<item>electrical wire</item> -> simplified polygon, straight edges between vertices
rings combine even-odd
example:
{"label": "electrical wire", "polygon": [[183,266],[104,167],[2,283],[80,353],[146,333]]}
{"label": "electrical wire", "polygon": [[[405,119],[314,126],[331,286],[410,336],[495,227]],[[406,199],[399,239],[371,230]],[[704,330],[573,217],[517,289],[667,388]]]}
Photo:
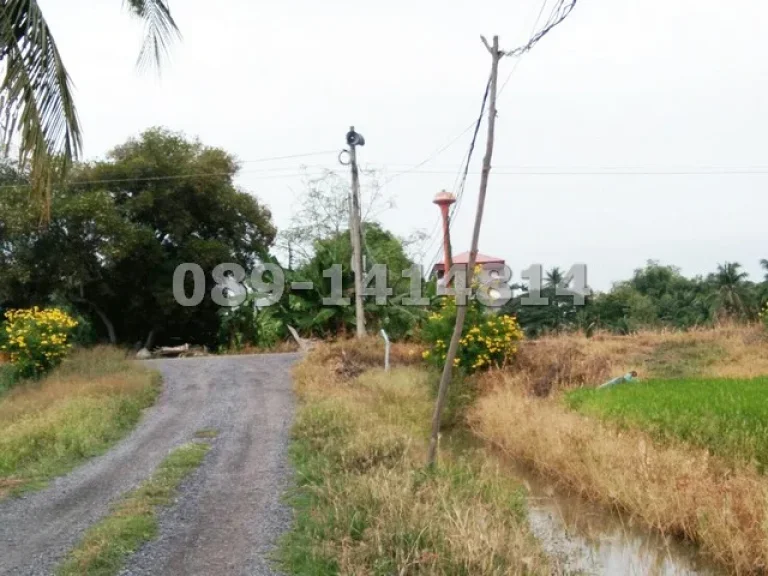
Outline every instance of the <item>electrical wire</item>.
{"label": "electrical wire", "polygon": [[[522,58],[516,58],[512,68],[503,83],[502,83],[498,92],[498,97],[502,94],[507,85],[516,71],[519,65]],[[549,0],[543,0],[542,5],[536,18],[529,34],[529,37],[533,37]]]}
{"label": "electrical wire", "polygon": [[[126,182],[142,182],[175,180],[188,178],[203,177],[232,176],[231,170],[224,172],[205,172],[163,176],[131,178],[100,179],[79,181],[73,184],[81,185],[90,184],[108,184]],[[250,163],[259,163],[273,161],[306,157],[318,156],[332,153],[336,154],[337,150],[329,150],[280,156],[268,157],[250,160],[240,160],[236,161],[237,164]],[[0,185],[0,189],[11,188],[22,188],[31,187],[31,184],[15,184],[13,185]],[[267,171],[280,170],[289,168],[272,168],[259,171]],[[244,173],[249,171],[238,171],[236,174]],[[283,177],[289,175],[279,175],[273,177]],[[296,170],[292,166],[290,170]]]}
{"label": "electrical wire", "polygon": [[304,157],[319,156],[321,155],[332,154],[336,155],[338,151],[336,150],[327,150],[325,151],[321,151],[308,153],[294,154],[282,156],[269,157],[252,160],[238,160],[237,163],[258,163],[270,161],[274,161],[288,159],[292,159]]}
{"label": "electrical wire", "polygon": [[518,57],[530,51],[539,41],[567,18],[576,6],[578,0],[557,0],[545,25],[537,32],[531,36],[527,43],[512,50],[503,52],[504,56]]}
{"label": "electrical wire", "polygon": [[[527,45],[527,49],[522,51],[518,54],[513,66],[500,88],[497,94],[500,96],[516,71],[524,54],[553,27],[559,23],[553,20],[554,10],[550,15],[550,17],[542,32],[539,33],[537,38],[536,30],[547,6],[548,0],[543,0],[541,7],[529,33],[530,40]],[[460,188],[457,197],[457,201],[452,207],[449,223],[449,234],[455,220],[455,216],[460,208],[472,153],[484,113],[486,103],[491,83],[491,79],[489,78],[484,96],[480,114],[475,126],[475,130],[470,148],[466,158],[466,162]],[[441,248],[439,247],[429,266],[431,268],[434,264],[439,256]],[[561,21],[569,14],[577,0],[572,0],[572,4],[569,11],[561,17]],[[453,189],[457,189],[455,181]],[[561,5],[564,0],[559,0]]]}
{"label": "electrical wire", "polygon": [[[457,191],[456,197],[456,201],[452,207],[449,218],[449,234],[453,223],[455,215],[460,207],[466,185],[467,177],[478,135],[484,115],[490,91],[491,83],[491,78],[489,77],[483,96],[480,112],[474,124],[474,129],[472,139],[468,151],[466,155],[460,183],[457,187],[454,182],[454,187]],[[441,249],[439,246],[437,252],[430,262],[429,266],[430,270],[439,256]]]}

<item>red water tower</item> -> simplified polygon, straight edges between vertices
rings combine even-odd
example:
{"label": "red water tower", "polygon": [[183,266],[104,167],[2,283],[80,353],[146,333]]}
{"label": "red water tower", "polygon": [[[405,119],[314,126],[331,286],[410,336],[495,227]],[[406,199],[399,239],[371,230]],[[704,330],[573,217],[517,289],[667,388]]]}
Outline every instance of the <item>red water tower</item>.
{"label": "red water tower", "polygon": [[451,205],[455,203],[456,199],[454,195],[442,189],[436,196],[432,202],[440,207],[441,212],[443,231],[444,270],[443,275],[445,278],[448,274],[452,265],[450,235],[449,209]]}

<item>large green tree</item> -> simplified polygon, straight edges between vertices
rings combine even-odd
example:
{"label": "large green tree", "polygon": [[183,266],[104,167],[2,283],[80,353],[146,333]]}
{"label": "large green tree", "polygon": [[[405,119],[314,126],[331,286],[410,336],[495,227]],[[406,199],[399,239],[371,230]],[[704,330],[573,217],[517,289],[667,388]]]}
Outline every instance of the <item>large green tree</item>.
{"label": "large green tree", "polygon": [[[312,281],[314,289],[289,296],[285,308],[291,314],[294,324],[307,333],[331,335],[353,332],[355,324],[355,306],[323,306],[322,299],[332,297],[332,282],[329,270],[339,265],[342,296],[353,300],[353,275],[350,267],[352,251],[349,233],[345,230],[323,238],[317,238],[314,243],[313,254],[309,261],[290,273],[292,279],[299,281]],[[402,240],[376,223],[367,223],[364,232],[364,247],[366,268],[370,273],[376,265],[383,272],[368,286],[372,292],[377,282],[382,286],[391,289],[392,293],[385,304],[377,304],[373,295],[367,297],[364,306],[367,324],[371,331],[385,328],[393,338],[400,338],[410,335],[420,316],[420,310],[416,307],[403,305],[403,299],[409,295],[410,281],[402,275],[403,271],[410,270],[413,264],[405,252]]]}
{"label": "large green tree", "polygon": [[[18,131],[21,161],[30,171],[30,181],[44,216],[49,216],[51,186],[55,177],[64,173],[70,162],[78,156],[81,148],[81,131],[72,93],[70,78],[53,36],[37,0],[3,0],[0,4],[0,61],[4,66],[5,73],[0,90],[0,105],[7,122],[3,144],[7,150],[8,139]],[[126,0],[122,3],[132,14],[145,22],[146,36],[139,58],[139,64],[160,63],[169,43],[179,33],[166,0]]]}
{"label": "large green tree", "polygon": [[50,224],[41,230],[23,208],[29,197],[20,189],[0,197],[0,221],[10,221],[0,239],[0,300],[15,306],[45,303],[56,294],[96,316],[111,339],[129,342],[152,340],[154,336],[170,343],[174,338],[214,345],[219,331],[220,309],[208,296],[196,307],[182,307],[173,295],[173,273],[181,263],[195,263],[206,272],[206,296],[215,285],[210,273],[219,263],[234,262],[248,269],[266,257],[275,235],[270,213],[251,195],[236,188],[233,181],[238,167],[233,157],[221,149],[211,148],[164,129],[152,129],[113,150],[105,161],[79,166],[73,172],[68,186],[53,195],[54,210]]}

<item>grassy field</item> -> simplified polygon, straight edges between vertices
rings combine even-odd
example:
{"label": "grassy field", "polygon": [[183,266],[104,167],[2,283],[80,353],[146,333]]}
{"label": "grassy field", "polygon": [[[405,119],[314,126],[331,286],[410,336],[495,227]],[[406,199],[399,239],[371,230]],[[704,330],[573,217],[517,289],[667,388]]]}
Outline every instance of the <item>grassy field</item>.
{"label": "grassy field", "polygon": [[[648,527],[697,542],[703,553],[730,571],[743,574],[764,573],[768,565],[768,479],[749,460],[766,463],[766,450],[768,343],[761,327],[727,327],[682,333],[645,332],[630,336],[597,335],[590,339],[575,334],[523,343],[517,365],[510,371],[489,373],[479,378],[480,397],[469,411],[468,422],[478,437],[572,491],[611,507],[621,509]],[[629,384],[597,392],[593,387],[630,370],[637,370],[644,383]]]}
{"label": "grassy field", "polygon": [[175,449],[160,465],[152,477],[138,488],[125,496],[114,508],[111,514],[88,530],[80,542],[56,572],[60,576],[111,576],[119,573],[127,557],[144,543],[154,538],[157,532],[157,509],[171,503],[182,480],[201,464],[210,447],[207,443],[193,442]]}
{"label": "grassy field", "polygon": [[[431,383],[434,376],[417,367],[396,367],[388,374],[369,366],[380,362],[378,347],[368,342],[361,347],[322,346],[296,369],[297,391],[301,399],[291,450],[298,484],[290,498],[295,511],[294,529],[283,539],[278,560],[287,572],[295,575],[476,574],[551,574],[554,570],[529,532],[524,517],[524,495],[519,485],[489,465],[455,456],[444,448],[441,463],[436,471],[425,471],[426,444],[432,408]],[[408,363],[419,356],[413,350],[393,348],[393,361]]]}
{"label": "grassy field", "polygon": [[101,453],[123,436],[138,422],[143,409],[152,404],[159,392],[159,375],[126,359],[124,353],[115,349],[102,347],[76,352],[41,382],[22,382],[0,397],[0,497],[23,490],[42,486],[50,478],[65,473],[85,459]]}
{"label": "grassy field", "polygon": [[565,398],[569,406],[583,413],[616,423],[624,428],[635,428],[647,431],[655,438],[664,440],[679,439],[701,446],[724,458],[749,463],[754,462],[762,473],[768,464],[768,376],[750,379],[686,378],[674,380],[656,380],[616,386],[605,390],[585,389],[570,391]]}

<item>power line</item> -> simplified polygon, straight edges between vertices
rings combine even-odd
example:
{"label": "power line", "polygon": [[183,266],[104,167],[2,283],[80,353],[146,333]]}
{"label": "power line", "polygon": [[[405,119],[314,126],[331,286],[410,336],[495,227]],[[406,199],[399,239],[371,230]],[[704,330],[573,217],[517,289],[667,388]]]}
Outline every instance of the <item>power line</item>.
{"label": "power line", "polygon": [[[479,131],[485,112],[491,86],[491,77],[489,77],[483,97],[480,112],[477,119],[474,123],[475,127],[468,151],[465,157],[464,168],[460,173],[461,177],[460,183],[457,187],[454,181],[454,187],[457,191],[455,204],[452,207],[449,218],[449,234],[454,221],[454,217],[460,207],[464,192],[472,156],[476,143]],[[438,250],[430,262],[429,267],[431,268],[436,260],[439,256],[441,248],[438,245]]]}
{"label": "power line", "polygon": [[553,29],[567,18],[576,6],[578,0],[558,0],[553,8],[547,21],[541,30],[531,36],[527,43],[512,50],[503,52],[503,56],[518,57],[528,52],[545,36]]}
{"label": "power line", "polygon": [[[472,128],[475,122],[472,122],[457,135],[446,144],[437,149],[421,162],[393,175],[389,178],[379,187],[379,191],[384,187],[400,176],[412,173],[433,160],[454,144]],[[439,215],[435,220],[431,231],[426,237],[432,238],[439,226],[440,222]],[[435,242],[431,239],[424,251],[428,251],[431,246]]]}
{"label": "power line", "polygon": [[382,188],[394,180],[394,179],[417,170],[433,160],[449,148],[455,143],[474,126],[474,122],[470,123],[462,132],[455,137],[448,143],[436,150],[425,159],[417,164],[407,169],[397,173],[386,179],[380,188]]}
{"label": "power line", "polygon": [[[647,170],[643,169],[631,170],[577,170],[567,169],[494,171],[494,176],[627,176],[761,176],[768,175],[768,167],[754,169],[743,169],[737,168],[690,170]],[[233,176],[232,172],[203,172],[176,175],[147,177],[89,180],[75,181],[70,185],[108,184],[134,182],[170,181],[174,180],[226,176]],[[324,172],[314,174],[303,171],[298,171],[282,174],[262,175],[250,178],[248,180],[261,180],[287,178],[295,178],[307,175],[322,176]],[[443,170],[428,170],[424,171],[413,171],[408,174],[414,175],[438,175],[455,174],[455,171]],[[28,188],[30,184],[7,184],[0,185],[0,189],[15,188]],[[261,171],[240,171],[234,175],[261,173]],[[467,175],[481,175],[480,171],[468,171]]]}
{"label": "power line", "polygon": [[[455,215],[458,211],[461,205],[466,183],[468,171],[475,145],[479,129],[482,123],[483,118],[490,87],[490,80],[489,78],[483,98],[480,112],[476,121],[473,123],[474,127],[473,136],[468,151],[465,155],[463,162],[463,169],[460,168],[454,181],[453,189],[457,191],[456,202],[452,207],[449,216],[449,234],[453,224]],[[435,254],[428,264],[430,269],[439,257],[442,248],[439,242],[439,232],[424,251],[428,253],[437,239],[438,247]],[[437,223],[439,226],[439,217]]]}
{"label": "power line", "polygon": [[[553,17],[557,8],[557,5],[551,14],[547,24],[542,32],[536,37],[536,30],[549,0],[543,0],[541,7],[529,33],[530,40],[527,45],[527,49],[520,51],[520,54],[513,54],[518,56],[512,68],[498,91],[498,95],[501,95],[519,66],[522,56],[542,37],[552,28],[564,20],[573,8],[577,0],[572,0],[572,4],[567,13],[566,12],[558,22]],[[452,208],[450,216],[449,229],[449,233],[453,225],[455,213],[459,210],[467,177],[470,160],[479,128],[481,124],[490,85],[490,78],[486,90],[481,111],[475,129],[471,146],[469,150],[462,180],[461,189],[457,197],[457,201]],[[439,256],[441,248],[438,245],[438,249],[430,264],[430,268]],[[561,6],[564,0],[559,0]],[[456,189],[456,182],[454,182],[454,189]],[[434,242],[429,244],[431,247]],[[514,55],[510,53],[505,55]]]}
{"label": "power line", "polygon": [[[566,173],[604,173],[633,174],[637,173],[670,174],[707,174],[734,173],[743,174],[768,172],[768,165],[754,165],[736,166],[707,164],[693,165],[567,165],[510,165],[494,165],[494,174],[499,170],[517,174]],[[461,175],[466,157],[466,154],[458,172],[449,165],[438,165],[439,169],[418,170],[413,172],[423,174],[456,174],[458,184],[458,176]],[[370,169],[382,169],[402,165],[393,163],[373,163],[366,166]],[[296,170],[306,168],[324,169],[322,165],[296,167]],[[287,167],[258,170],[260,172],[288,169]],[[470,175],[480,173],[470,171]]]}
{"label": "power line", "polygon": [[274,161],[288,159],[293,159],[303,157],[307,157],[324,155],[329,154],[338,154],[338,150],[328,150],[324,151],[296,154],[281,156],[269,157],[252,160],[240,160],[236,162],[241,163],[258,163],[270,161]]}
{"label": "power line", "polygon": [[[503,92],[509,82],[516,71],[520,63],[522,58],[518,57],[515,61],[511,70],[499,89],[498,95],[500,96]],[[548,0],[543,0],[542,5],[536,18],[529,34],[529,37],[533,37],[546,7]]]}
{"label": "power line", "polygon": [[[693,169],[689,170],[651,169],[622,169],[618,170],[608,169],[588,169],[584,170],[567,168],[563,169],[558,168],[548,169],[515,169],[508,171],[494,171],[494,175],[521,176],[706,176],[729,175],[768,175],[768,166],[753,169],[733,168]],[[456,172],[444,170],[425,170],[411,172],[411,174],[453,174]],[[471,171],[467,174],[476,175],[482,174],[478,171]]]}
{"label": "power line", "polygon": [[[622,166],[571,167],[548,166],[509,166],[497,166],[493,175],[500,176],[755,176],[768,175],[768,166],[686,166],[682,167]],[[321,165],[297,167],[276,167],[253,170],[241,170],[234,173],[230,171],[188,173],[163,176],[128,177],[124,178],[85,180],[72,182],[72,185],[105,184],[132,182],[155,182],[194,178],[241,176],[245,174],[259,174],[259,176],[251,176],[249,180],[292,178],[308,175],[313,176],[322,176],[329,169]],[[426,164],[429,159],[396,175],[435,175],[456,174],[455,170],[418,170],[418,166]],[[459,173],[462,177],[462,183],[458,190],[454,212],[460,203],[467,175],[479,175],[479,171],[469,171],[465,160]],[[251,163],[265,162],[276,159],[294,158],[324,154],[319,152],[244,161]],[[0,185],[0,189],[29,187],[28,183]],[[375,168],[385,168],[393,164],[370,164]],[[264,174],[284,170],[285,174]],[[308,172],[307,169],[324,170],[316,173]],[[438,154],[433,154],[431,160]]]}

